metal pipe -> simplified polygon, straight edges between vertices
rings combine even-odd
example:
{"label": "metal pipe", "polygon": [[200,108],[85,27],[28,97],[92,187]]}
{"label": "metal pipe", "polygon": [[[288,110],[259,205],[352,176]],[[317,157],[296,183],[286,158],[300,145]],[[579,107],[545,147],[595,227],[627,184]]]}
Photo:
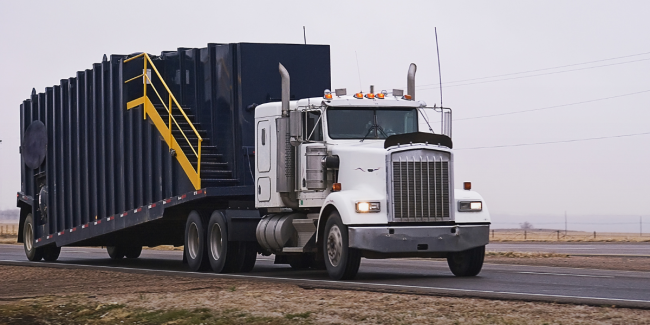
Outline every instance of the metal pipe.
{"label": "metal pipe", "polygon": [[412,63],[411,63],[409,67],[407,78],[407,94],[410,95],[412,100],[415,100],[415,76],[417,68],[416,64]]}
{"label": "metal pipe", "polygon": [[290,93],[290,77],[288,72],[284,66],[279,62],[279,70],[281,77],[281,85],[282,91],[281,89],[282,109],[282,117],[289,117]]}

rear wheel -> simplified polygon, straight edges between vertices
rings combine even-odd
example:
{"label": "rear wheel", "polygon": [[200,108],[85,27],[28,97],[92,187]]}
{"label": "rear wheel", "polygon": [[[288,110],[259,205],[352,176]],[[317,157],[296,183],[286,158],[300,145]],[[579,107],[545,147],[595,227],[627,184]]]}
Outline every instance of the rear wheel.
{"label": "rear wheel", "polygon": [[142,246],[135,245],[133,246],[129,246],[125,248],[125,252],[124,253],[126,258],[133,259],[138,258],[141,254],[142,250]]}
{"label": "rear wheel", "polygon": [[214,211],[211,216],[208,224],[207,235],[207,247],[209,263],[215,273],[227,273],[238,272],[242,270],[245,258],[241,255],[245,255],[246,247],[244,243],[229,241],[228,235],[226,217],[219,211]]}
{"label": "rear wheel", "polygon": [[326,223],[323,241],[323,248],[325,264],[327,270],[330,277],[335,280],[344,280],[353,279],[356,275],[360,266],[361,254],[359,250],[353,248],[349,248],[348,231],[347,227],[342,223],[339,213],[335,211],[330,214]]}
{"label": "rear wheel", "polygon": [[107,246],[107,250],[108,254],[111,259],[118,260],[124,258],[125,256],[124,248],[123,247],[118,245],[119,246]]}
{"label": "rear wheel", "polygon": [[51,245],[45,246],[43,248],[43,260],[51,262],[51,261],[55,261],[57,260],[59,256],[61,251],[61,247],[57,247],[55,243]]}
{"label": "rear wheel", "polygon": [[28,260],[33,261],[40,261],[43,256],[43,248],[41,247],[38,248],[34,247],[35,235],[35,228],[33,216],[30,212],[27,216],[24,222],[23,233],[24,250]]}
{"label": "rear wheel", "polygon": [[192,211],[189,215],[186,223],[185,232],[185,253],[189,267],[193,271],[206,271],[210,266],[208,259],[206,247],[206,233],[202,219],[197,211]]}
{"label": "rear wheel", "polygon": [[447,258],[447,261],[451,271],[456,276],[463,277],[474,276],[478,275],[481,271],[484,260],[485,250],[485,246],[481,246],[460,252],[450,253]]}

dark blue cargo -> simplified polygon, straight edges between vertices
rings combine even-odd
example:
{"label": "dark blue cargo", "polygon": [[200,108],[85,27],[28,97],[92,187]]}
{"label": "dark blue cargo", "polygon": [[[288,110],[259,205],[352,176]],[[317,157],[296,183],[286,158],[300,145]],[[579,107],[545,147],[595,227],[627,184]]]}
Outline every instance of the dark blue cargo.
{"label": "dark blue cargo", "polygon": [[[329,46],[321,45],[259,44],[240,43],[236,44],[210,44],[206,47],[162,52],[160,56],[149,56],[145,73],[145,55],[113,55],[85,70],[40,93],[33,92],[21,105],[21,190],[18,194],[18,205],[21,209],[19,242],[23,241],[24,220],[31,214],[35,228],[33,233],[35,246],[92,245],[108,246],[122,244],[146,246],[183,244],[185,221],[190,211],[224,209],[254,210],[253,168],[254,164],[254,108],[260,104],[281,99],[281,86],[277,63],[282,63],[292,74],[291,98],[319,97],[331,86]],[[232,226],[248,238],[251,227]],[[248,221],[252,214],[235,214]],[[149,81],[147,96],[143,96],[145,82]],[[168,107],[172,107],[171,132]],[[174,98],[185,114],[173,102]]]}

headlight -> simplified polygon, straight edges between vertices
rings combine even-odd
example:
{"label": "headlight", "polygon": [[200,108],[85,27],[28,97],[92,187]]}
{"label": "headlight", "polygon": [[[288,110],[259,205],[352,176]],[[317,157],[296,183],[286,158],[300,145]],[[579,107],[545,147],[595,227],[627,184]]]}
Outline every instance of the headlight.
{"label": "headlight", "polygon": [[378,202],[358,202],[355,204],[356,208],[356,212],[361,213],[376,212],[380,212],[380,203]]}
{"label": "headlight", "polygon": [[459,202],[458,211],[461,212],[475,212],[482,211],[482,202],[480,201],[461,201]]}

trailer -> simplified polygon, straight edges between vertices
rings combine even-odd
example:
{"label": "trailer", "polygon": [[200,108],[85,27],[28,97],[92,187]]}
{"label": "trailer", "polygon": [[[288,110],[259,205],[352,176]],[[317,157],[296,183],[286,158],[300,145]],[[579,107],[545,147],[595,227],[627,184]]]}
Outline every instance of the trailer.
{"label": "trailer", "polygon": [[[453,273],[460,276],[479,274],[489,231],[489,214],[481,196],[469,188],[454,191],[450,109],[430,107],[414,98],[415,64],[409,69],[407,95],[400,90],[347,94],[345,89],[331,90],[329,45],[260,44],[240,43],[234,44],[209,44],[204,48],[181,48],[155,56],[147,53],[112,55],[39,94],[35,91],[21,104],[21,191],[17,193],[17,206],[21,209],[19,236],[29,260],[56,261],[62,246],[105,246],[111,259],[138,258],[143,247],[163,245],[184,246],[184,260],[193,271],[247,272],[253,269],[258,254],[275,255],[275,261],[299,268],[327,269],[333,279],[354,278],[361,258],[418,257],[446,257]],[[441,123],[437,134],[429,124],[427,132],[419,132],[420,117],[428,123],[426,109],[440,113]]]}

